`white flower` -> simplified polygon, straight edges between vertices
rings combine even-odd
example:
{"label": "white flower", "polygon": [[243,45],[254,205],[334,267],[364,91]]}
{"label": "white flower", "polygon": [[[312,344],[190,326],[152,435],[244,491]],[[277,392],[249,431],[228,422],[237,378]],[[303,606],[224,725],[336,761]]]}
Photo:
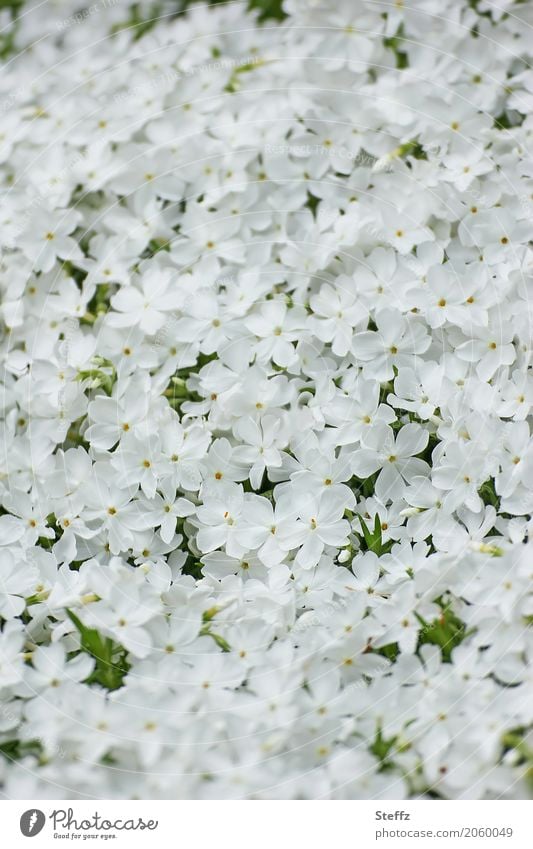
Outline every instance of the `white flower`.
{"label": "white flower", "polygon": [[48,646],[40,646],[32,653],[32,667],[28,673],[28,681],[30,685],[40,692],[44,690],[54,689],[67,686],[72,683],[81,681],[87,678],[93,670],[95,660],[85,653],[79,654],[71,660],[67,660],[67,654],[63,644],[55,643]]}
{"label": "white flower", "polygon": [[27,258],[31,261],[34,271],[48,272],[52,269],[57,258],[64,260],[75,260],[83,256],[74,238],[70,235],[75,229],[81,219],[81,215],[73,210],[41,210],[37,209],[31,217],[27,227],[21,237],[21,245]]}
{"label": "white flower", "polygon": [[117,384],[115,397],[108,397],[100,395],[89,405],[88,413],[91,423],[85,434],[87,440],[97,448],[102,449],[109,449],[125,434],[135,434],[137,428],[145,422],[149,410],[148,381],[144,379],[138,379]]}
{"label": "white flower", "polygon": [[426,332],[423,325],[411,319],[406,318],[391,310],[384,310],[379,314],[378,323],[378,331],[364,331],[356,334],[353,339],[353,350],[356,357],[364,362],[363,371],[364,376],[382,381],[390,380],[394,375],[394,366],[399,367],[403,365],[412,367],[416,356],[425,352],[430,344],[430,338]]}
{"label": "white flower", "polygon": [[259,423],[250,417],[244,417],[238,420],[234,426],[235,436],[241,440],[243,444],[236,447],[233,452],[233,456],[240,463],[251,464],[249,475],[250,483],[254,489],[258,489],[261,484],[265,470],[281,467],[282,463],[280,449],[286,442],[283,432],[279,433],[282,423],[276,416],[264,416]]}
{"label": "white flower", "polygon": [[355,287],[355,282],[347,276],[340,276],[336,279],[335,288],[327,284],[323,284],[318,294],[311,297],[310,304],[314,314],[311,325],[317,337],[325,342],[331,342],[332,350],[337,356],[344,357],[350,350],[354,328],[365,326],[368,319],[368,311],[358,298]]}
{"label": "white flower", "polygon": [[516,351],[512,343],[514,332],[510,323],[501,321],[498,316],[486,327],[477,327],[473,329],[471,339],[458,345],[455,350],[457,356],[467,362],[476,363],[476,371],[481,379],[487,381],[491,379],[500,366],[514,364],[516,357]]}
{"label": "white flower", "polygon": [[260,312],[250,315],[245,321],[245,327],[261,340],[254,346],[260,361],[271,360],[278,365],[287,367],[293,363],[296,358],[295,350],[292,343],[305,336],[306,314],[300,307],[289,310],[283,300],[277,299],[261,305]]}
{"label": "white flower", "polygon": [[345,494],[326,490],[320,497],[311,494],[299,495],[297,509],[298,520],[294,527],[280,534],[280,543],[290,549],[299,548],[295,562],[305,568],[311,568],[317,564],[325,546],[341,547],[346,544],[347,538],[350,528],[349,524],[343,517],[346,501]]}
{"label": "white flower", "polygon": [[177,497],[175,487],[169,480],[159,484],[160,494],[156,493],[143,504],[146,513],[148,527],[160,525],[160,532],[163,542],[170,543],[174,536],[178,517],[188,516],[195,512],[195,507],[188,499]]}
{"label": "white flower", "polygon": [[117,486],[126,488],[138,484],[146,496],[150,499],[154,497],[157,488],[159,467],[161,457],[159,441],[157,437],[152,437],[142,440],[130,433],[126,433],[121,440],[119,448],[114,452],[111,461],[112,466],[117,473]]}
{"label": "white flower", "polygon": [[381,568],[377,555],[372,552],[367,552],[353,560],[351,566],[356,579],[350,586],[358,592],[364,593],[369,597],[364,600],[369,607],[374,607],[390,594],[385,579],[381,574]]}
{"label": "white flower", "polygon": [[478,490],[486,477],[486,455],[479,450],[475,450],[466,442],[453,443],[448,446],[444,457],[439,464],[433,468],[431,476],[433,484],[448,493],[447,500],[456,507],[462,504],[477,513],[481,507],[481,500],[478,494]]}
{"label": "white flower", "polygon": [[247,495],[242,523],[237,533],[237,537],[247,551],[256,550],[259,558],[265,565],[270,566],[280,563],[284,558],[287,550],[286,539],[296,528],[297,509],[289,493],[280,496],[274,507],[268,499],[259,496]]}
{"label": "white flower", "polygon": [[225,545],[226,553],[232,557],[241,557],[247,550],[239,541],[238,530],[244,503],[244,496],[241,486],[228,482],[219,486],[213,493],[206,496],[203,503],[197,510],[197,516],[200,524],[200,528],[197,535],[197,543],[201,551],[207,553]]}
{"label": "white flower", "polygon": [[128,549],[133,543],[133,536],[132,531],[141,530],[144,525],[139,504],[131,501],[132,489],[121,488],[98,473],[85,485],[85,497],[87,506],[86,517],[89,522],[96,520],[99,524],[99,528],[104,528],[108,536],[109,548],[113,554],[117,554]]}
{"label": "white flower", "polygon": [[0,615],[5,619],[10,620],[20,615],[24,610],[26,606],[24,597],[31,594],[35,587],[36,572],[34,568],[28,567],[21,569],[21,564],[10,551],[3,549],[0,553]]}
{"label": "white flower", "polygon": [[377,471],[381,470],[376,483],[376,493],[380,499],[394,499],[403,494],[404,482],[409,483],[414,477],[425,474],[429,469],[426,462],[414,456],[421,453],[428,444],[429,433],[417,424],[408,424],[401,428],[395,439],[393,430],[387,425],[379,423],[366,434],[362,443],[363,447],[352,453],[352,471],[358,478],[365,478]]}
{"label": "white flower", "polygon": [[175,310],[183,304],[183,295],[175,285],[175,276],[170,269],[162,269],[155,265],[147,268],[141,276],[139,281],[134,281],[133,285],[125,286],[119,290],[112,300],[113,308],[119,312],[108,315],[107,320],[110,325],[116,327],[129,327],[138,325],[147,335],[154,335],[162,328],[165,322],[165,313]]}

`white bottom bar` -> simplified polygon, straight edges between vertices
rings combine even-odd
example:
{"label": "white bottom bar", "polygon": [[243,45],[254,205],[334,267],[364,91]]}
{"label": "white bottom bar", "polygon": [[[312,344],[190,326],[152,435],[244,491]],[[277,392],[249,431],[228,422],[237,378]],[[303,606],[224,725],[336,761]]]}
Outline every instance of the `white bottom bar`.
{"label": "white bottom bar", "polygon": [[533,846],[531,819],[533,804],[526,801],[414,801],[410,802],[378,801],[299,802],[273,801],[260,802],[130,801],[6,801],[0,802],[1,841],[4,847],[34,846],[35,848],[68,845],[183,847],[187,849],[278,849],[355,849],[405,847],[411,849],[437,847],[529,849]]}

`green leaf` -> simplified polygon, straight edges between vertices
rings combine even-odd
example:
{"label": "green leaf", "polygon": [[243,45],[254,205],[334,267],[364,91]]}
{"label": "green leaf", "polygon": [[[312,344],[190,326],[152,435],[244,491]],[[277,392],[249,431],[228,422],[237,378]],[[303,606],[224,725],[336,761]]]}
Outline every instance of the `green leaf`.
{"label": "green leaf", "polygon": [[478,492],[485,505],[491,505],[495,507],[497,511],[499,511],[500,503],[500,499],[495,490],[495,482],[492,478],[483,483]]}
{"label": "green leaf", "polygon": [[399,653],[399,647],[397,642],[394,642],[381,647],[375,650],[375,653],[380,655],[388,659],[388,660],[395,661]]}
{"label": "green leaf", "polygon": [[79,381],[90,379],[92,382],[92,389],[102,388],[107,395],[111,396],[114,384],[116,380],[116,373],[114,367],[109,375],[101,369],[96,369],[80,370],[75,378]]}
{"label": "green leaf", "polygon": [[371,532],[361,516],[358,516],[362,531],[364,546],[362,544],[362,550],[372,551],[380,556],[391,551],[392,545],[392,540],[384,544],[382,540],[382,529],[379,515],[375,514],[374,530]]}
{"label": "green leaf", "polygon": [[42,752],[42,745],[38,740],[24,741],[14,739],[0,743],[0,755],[9,761],[13,761],[18,760],[28,755],[40,756]]}
{"label": "green leaf", "polygon": [[470,635],[474,631],[467,631],[466,626],[455,614],[452,610],[449,605],[443,605],[440,617],[432,622],[428,623],[421,617],[418,614],[417,617],[422,626],[419,637],[418,647],[425,644],[431,644],[439,646],[441,650],[442,656],[444,662],[450,662],[453,649],[460,645],[466,637]]}
{"label": "green leaf", "polygon": [[389,766],[388,757],[396,742],[397,738],[396,736],[387,739],[383,737],[381,727],[377,732],[375,739],[369,750],[381,761],[381,770]]}
{"label": "green leaf", "polygon": [[97,683],[109,690],[117,689],[122,686],[124,678],[130,667],[127,661],[127,652],[122,645],[116,643],[110,638],[101,636],[98,630],[86,627],[72,610],[67,609],[67,614],[80,634],[82,650],[91,655],[96,661],[95,668],[87,680],[87,683]]}
{"label": "green leaf", "polygon": [[283,0],[250,0],[248,8],[251,10],[259,10],[259,20],[262,21],[270,19],[279,20],[283,20],[286,16],[283,10]]}
{"label": "green leaf", "polygon": [[204,626],[200,631],[200,636],[208,636],[212,638],[217,645],[221,648],[223,652],[231,652],[231,647],[227,641],[220,635],[210,631],[208,626]]}

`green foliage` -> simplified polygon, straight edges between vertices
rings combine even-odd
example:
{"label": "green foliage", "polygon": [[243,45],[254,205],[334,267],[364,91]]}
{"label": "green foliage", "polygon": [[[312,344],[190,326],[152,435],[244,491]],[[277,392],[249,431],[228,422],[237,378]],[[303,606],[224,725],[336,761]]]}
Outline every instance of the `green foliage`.
{"label": "green foliage", "polygon": [[175,373],[172,379],[176,378],[182,380],[186,380],[193,374],[198,374],[204,366],[213,361],[217,360],[217,356],[215,353],[211,354],[206,354],[200,353],[198,356],[194,365],[179,369]]}
{"label": "green foliage", "polygon": [[305,206],[311,210],[312,214],[316,217],[316,212],[320,199],[309,192],[307,193],[308,197]]}
{"label": "green foliage", "polygon": [[376,514],[374,523],[374,527],[371,532],[361,516],[358,516],[362,531],[361,549],[364,551],[372,551],[379,556],[390,552],[393,544],[392,539],[385,543],[382,541],[382,531],[380,517]]}
{"label": "green foliage", "polygon": [[430,465],[432,465],[432,455],[434,450],[439,444],[439,439],[437,435],[433,433],[429,434],[428,444],[423,452],[418,456]]}
{"label": "green foliage", "polygon": [[93,369],[81,370],[77,374],[76,379],[82,381],[87,379],[91,380],[90,388],[94,389],[101,388],[110,397],[117,377],[115,367],[111,361],[100,357],[93,357],[93,361],[97,367]]}
{"label": "green foliage", "polygon": [[65,450],[71,447],[81,446],[88,450],[90,446],[81,434],[80,430],[85,421],[85,417],[82,417],[73,423],[68,430],[65,440],[59,445]]}
{"label": "green foliage", "polygon": [[129,7],[129,16],[121,23],[117,24],[113,27],[112,32],[117,32],[124,29],[134,29],[134,37],[136,40],[140,38],[146,33],[150,31],[156,24],[162,12],[162,6],[155,1],[146,17],[142,15],[139,5],[135,3]]}
{"label": "green foliage", "polygon": [[427,154],[425,150],[421,144],[417,141],[412,141],[401,146],[402,150],[401,156],[404,157],[410,156],[416,159],[426,160],[428,159]]}
{"label": "green foliage", "polygon": [[270,19],[279,20],[283,20],[286,16],[283,10],[283,4],[282,0],[250,0],[249,7],[252,10],[259,10],[259,20],[262,21]]}
{"label": "green foliage", "polygon": [[398,29],[394,36],[384,39],[384,45],[395,53],[396,61],[396,66],[399,70],[408,67],[408,55],[401,49],[404,41],[404,29],[402,24]]}
{"label": "green foliage", "polygon": [[227,641],[221,636],[209,630],[210,629],[206,626],[200,630],[200,636],[208,636],[212,638],[217,645],[221,648],[223,652],[230,652],[231,648]]}
{"label": "green foliage", "polygon": [[[272,20],[283,20],[286,16],[283,10],[283,0],[248,0],[248,9],[252,11],[259,11],[259,21]],[[179,5],[181,11],[186,9],[195,2],[199,0],[183,0]],[[227,3],[229,0],[206,0],[211,5],[222,3]]]}
{"label": "green foliage", "polygon": [[514,729],[504,734],[502,738],[502,757],[512,751],[516,757],[515,765],[523,769],[525,779],[531,794],[533,794],[533,749],[531,748],[530,737],[533,727],[522,726]]}
{"label": "green foliage", "polygon": [[0,743],[0,755],[10,762],[18,760],[28,755],[34,755],[40,757],[42,752],[42,747],[38,740],[26,741],[21,741],[17,739],[13,739]]}
{"label": "green foliage", "polygon": [[67,614],[80,634],[82,650],[91,655],[96,661],[95,668],[87,680],[87,683],[97,683],[109,690],[115,690],[122,686],[124,678],[130,666],[127,660],[127,653],[123,646],[106,637],[102,637],[96,629],[88,628],[81,621],[72,611],[67,609]]}
{"label": "green foliage", "polygon": [[485,505],[493,505],[499,513],[500,499],[495,490],[495,484],[494,479],[491,478],[482,485],[478,493]]}
{"label": "green foliage", "polygon": [[201,580],[203,576],[202,570],[204,565],[197,559],[197,557],[190,552],[188,552],[186,561],[182,568],[182,573],[185,575],[191,576],[197,581]]}
{"label": "green foliage", "polygon": [[108,312],[110,305],[110,301],[111,293],[109,284],[105,283],[97,284],[95,293],[88,305],[87,310],[91,315],[98,316],[98,314]]}
{"label": "green foliage", "polygon": [[380,771],[386,770],[392,767],[393,765],[389,760],[389,756],[393,753],[397,739],[396,736],[387,739],[383,737],[381,728],[379,728],[373,743],[370,747],[370,751],[380,760]]}
{"label": "green foliage", "polygon": [[13,22],[12,26],[4,26],[0,36],[0,59],[6,59],[14,50],[14,39],[17,27],[16,18],[23,4],[23,0],[0,0],[0,12],[4,12],[9,11]]}
{"label": "green foliage", "polygon": [[144,254],[145,258],[150,258],[154,256],[161,251],[170,252],[171,245],[169,241],[163,238],[158,239],[152,239],[149,243],[149,245]]}
{"label": "green foliage", "polygon": [[214,641],[222,650],[224,652],[230,652],[231,648],[227,641],[220,635],[211,631],[210,629],[211,623],[221,609],[215,606],[203,612],[202,619],[204,624],[200,631],[200,636],[210,636]]}
{"label": "green foliage", "polygon": [[368,498],[373,496],[375,489],[375,485],[379,472],[377,472],[366,478],[359,478],[354,476],[349,480],[347,484],[358,498]]}
{"label": "green foliage", "polygon": [[395,661],[398,656],[400,652],[398,643],[394,642],[381,647],[374,652],[386,658],[391,661]]}
{"label": "green foliage", "polygon": [[216,354],[205,355],[201,353],[197,358],[195,364],[191,366],[177,370],[171,378],[169,383],[163,394],[167,399],[169,404],[173,409],[178,410],[184,401],[190,401],[201,402],[203,398],[187,386],[187,382],[192,375],[198,374],[205,365],[217,359]]}
{"label": "green foliage", "polygon": [[418,649],[421,645],[428,644],[432,644],[440,647],[444,662],[450,662],[453,649],[460,645],[465,638],[471,632],[467,632],[465,624],[458,618],[452,610],[449,604],[444,604],[442,607],[442,612],[439,618],[430,623],[426,622],[422,617],[417,614],[417,618],[423,627],[419,636]]}
{"label": "green foliage", "polygon": [[[247,7],[250,11],[255,11],[259,12],[259,21],[276,20],[283,20],[286,16],[283,10],[283,0],[248,0]],[[235,2],[235,0],[181,0],[176,4],[178,13],[182,12],[195,3],[202,2],[210,6],[220,4],[224,4],[230,2]],[[241,1],[246,3],[246,0]]]}

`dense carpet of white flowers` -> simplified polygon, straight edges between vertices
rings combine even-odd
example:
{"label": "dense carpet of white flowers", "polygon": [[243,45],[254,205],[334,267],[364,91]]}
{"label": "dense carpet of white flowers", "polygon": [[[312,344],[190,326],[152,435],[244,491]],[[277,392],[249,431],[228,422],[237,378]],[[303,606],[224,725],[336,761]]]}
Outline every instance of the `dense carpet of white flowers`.
{"label": "dense carpet of white flowers", "polygon": [[1,349],[0,532],[0,786],[5,798],[524,798],[533,772],[532,698],[533,450],[530,427],[533,400],[532,347],[533,73],[527,61],[533,42],[532,0],[286,0],[273,17],[238,2],[176,10],[178,4],[100,0],[81,9],[79,0],[31,2],[0,14]]}

